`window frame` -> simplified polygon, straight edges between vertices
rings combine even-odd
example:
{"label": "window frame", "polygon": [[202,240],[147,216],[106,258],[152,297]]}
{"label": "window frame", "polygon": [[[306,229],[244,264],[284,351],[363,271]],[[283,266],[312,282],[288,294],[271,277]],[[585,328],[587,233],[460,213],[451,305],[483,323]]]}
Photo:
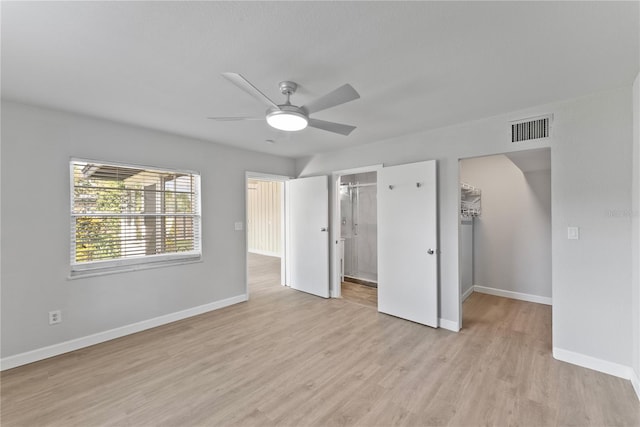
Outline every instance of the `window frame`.
{"label": "window frame", "polygon": [[[92,276],[176,265],[198,262],[202,262],[202,245],[201,176],[199,172],[191,170],[143,165],[83,158],[71,157],[69,163],[70,194],[69,203],[70,272],[69,279]],[[191,175],[196,181],[196,189],[195,194],[194,213],[188,216],[198,222],[193,239],[194,249],[189,251],[135,256],[122,258],[76,262],[76,244],[77,236],[75,230],[75,221],[78,216],[87,216],[74,213],[75,200],[74,195],[75,184],[74,175],[74,166],[78,163],[94,163],[99,165],[134,169],[157,172]]]}

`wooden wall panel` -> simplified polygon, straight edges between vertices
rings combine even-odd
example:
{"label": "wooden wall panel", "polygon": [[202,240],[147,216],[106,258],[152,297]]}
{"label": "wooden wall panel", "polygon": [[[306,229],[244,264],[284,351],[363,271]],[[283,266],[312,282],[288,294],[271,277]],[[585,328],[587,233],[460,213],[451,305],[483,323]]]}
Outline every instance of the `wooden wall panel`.
{"label": "wooden wall panel", "polygon": [[248,180],[248,187],[247,214],[248,249],[250,252],[273,256],[281,256],[282,217],[282,205],[281,201],[283,188],[283,182]]}

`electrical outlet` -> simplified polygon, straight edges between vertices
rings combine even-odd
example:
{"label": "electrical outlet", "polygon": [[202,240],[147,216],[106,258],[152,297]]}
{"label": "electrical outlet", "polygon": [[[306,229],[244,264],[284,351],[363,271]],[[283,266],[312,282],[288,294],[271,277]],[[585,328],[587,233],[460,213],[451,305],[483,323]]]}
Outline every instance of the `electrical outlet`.
{"label": "electrical outlet", "polygon": [[56,310],[54,311],[50,311],[49,314],[49,324],[51,325],[60,323],[62,321],[61,312],[60,310]]}

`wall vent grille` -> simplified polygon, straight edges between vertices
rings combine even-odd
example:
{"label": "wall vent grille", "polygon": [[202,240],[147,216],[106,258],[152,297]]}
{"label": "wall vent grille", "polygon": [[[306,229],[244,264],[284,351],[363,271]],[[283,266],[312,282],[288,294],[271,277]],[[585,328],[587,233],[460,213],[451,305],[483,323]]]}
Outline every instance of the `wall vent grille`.
{"label": "wall vent grille", "polygon": [[532,119],[527,119],[511,123],[511,142],[513,143],[526,141],[549,137],[550,133],[550,123],[551,115]]}

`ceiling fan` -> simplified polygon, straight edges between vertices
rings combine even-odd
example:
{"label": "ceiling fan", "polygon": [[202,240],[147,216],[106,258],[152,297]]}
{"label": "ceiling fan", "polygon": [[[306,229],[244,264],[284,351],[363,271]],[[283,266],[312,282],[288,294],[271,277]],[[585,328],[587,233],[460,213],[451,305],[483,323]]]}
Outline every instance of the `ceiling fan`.
{"label": "ceiling fan", "polygon": [[347,136],[357,127],[348,125],[311,118],[310,114],[352,101],[361,97],[351,85],[346,84],[323,96],[300,107],[290,103],[290,96],[295,93],[297,87],[296,83],[289,81],[280,82],[279,87],[282,94],[286,96],[286,101],[279,105],[274,102],[241,75],[236,73],[222,73],[222,76],[246,92],[269,106],[264,117],[248,117],[244,116],[234,117],[209,117],[209,119],[220,121],[266,120],[269,125],[276,129],[284,131],[296,131],[304,129],[308,126]]}

